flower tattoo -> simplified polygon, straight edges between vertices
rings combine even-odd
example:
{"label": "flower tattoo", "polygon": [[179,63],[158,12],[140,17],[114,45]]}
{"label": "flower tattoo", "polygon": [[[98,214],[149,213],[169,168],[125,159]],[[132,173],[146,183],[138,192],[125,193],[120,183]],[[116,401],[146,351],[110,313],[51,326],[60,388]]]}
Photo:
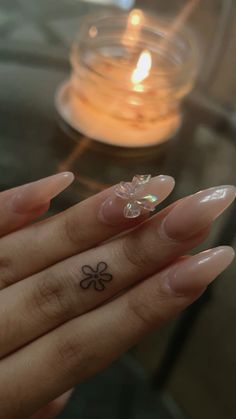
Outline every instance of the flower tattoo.
{"label": "flower tattoo", "polygon": [[86,289],[92,287],[97,291],[101,291],[105,290],[105,286],[106,282],[108,282],[112,280],[113,276],[109,273],[106,272],[108,265],[104,262],[99,262],[97,265],[96,269],[94,269],[88,265],[83,265],[82,270],[83,274],[87,276],[85,278],[81,280],[80,284],[81,288]]}

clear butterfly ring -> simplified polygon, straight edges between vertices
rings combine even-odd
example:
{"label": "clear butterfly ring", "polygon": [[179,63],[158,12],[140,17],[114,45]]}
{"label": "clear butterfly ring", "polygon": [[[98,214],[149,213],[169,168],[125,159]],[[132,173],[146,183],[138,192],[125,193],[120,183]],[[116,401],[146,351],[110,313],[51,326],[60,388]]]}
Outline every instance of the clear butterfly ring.
{"label": "clear butterfly ring", "polygon": [[158,197],[156,195],[148,194],[142,195],[145,186],[149,183],[151,179],[151,175],[134,175],[132,182],[120,182],[120,184],[115,187],[115,195],[125,201],[127,201],[123,211],[125,218],[136,218],[140,216],[142,209],[150,211],[154,211],[158,201]]}

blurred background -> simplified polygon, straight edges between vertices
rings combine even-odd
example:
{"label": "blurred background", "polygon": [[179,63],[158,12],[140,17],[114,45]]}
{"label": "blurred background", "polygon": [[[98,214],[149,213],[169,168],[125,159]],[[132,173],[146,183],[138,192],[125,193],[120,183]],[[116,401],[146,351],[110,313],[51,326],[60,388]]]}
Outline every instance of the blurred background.
{"label": "blurred background", "polygon": [[[94,143],[75,132],[60,119],[55,110],[54,99],[57,86],[68,77],[70,70],[68,57],[71,44],[85,15],[97,11],[105,13],[119,9],[128,10],[134,7],[175,18],[186,5],[187,0],[116,0],[112,1],[46,0],[0,0],[0,184],[1,190],[63,170],[73,170],[77,175],[77,181],[62,197],[55,200],[51,212],[61,210],[119,180],[128,178],[137,172],[165,173],[176,176],[177,186],[171,200],[210,186],[236,183],[236,53],[236,2],[232,0],[205,0],[199,2],[187,23],[198,39],[202,60],[196,87],[183,106],[183,125],[168,148],[157,147],[153,150],[125,150]],[[128,354],[106,371],[79,387],[61,418],[138,419],[144,418],[234,419],[236,414],[236,330],[234,326],[236,318],[236,287],[235,276],[236,268],[235,263],[224,275],[223,279],[211,288],[203,299],[179,318],[144,340]],[[236,211],[235,207],[225,214],[216,224],[207,245],[211,246],[219,243],[235,245]]]}

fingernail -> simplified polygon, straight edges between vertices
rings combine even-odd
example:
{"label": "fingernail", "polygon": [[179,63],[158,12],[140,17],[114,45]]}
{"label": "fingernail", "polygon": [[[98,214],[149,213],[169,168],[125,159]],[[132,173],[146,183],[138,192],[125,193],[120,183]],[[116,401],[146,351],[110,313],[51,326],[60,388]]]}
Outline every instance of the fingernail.
{"label": "fingernail", "polygon": [[236,188],[233,186],[220,186],[201,191],[195,194],[182,200],[179,204],[175,206],[162,223],[161,230],[162,233],[169,238],[175,240],[185,240],[193,236],[208,226],[218,217],[222,214],[225,210],[234,200],[236,196]]}
{"label": "fingernail", "polygon": [[[107,198],[100,208],[98,215],[99,220],[106,224],[113,225],[117,225],[127,223],[129,220],[129,218],[138,218],[138,216],[148,212],[145,208],[134,202],[134,206],[132,209],[134,216],[126,217],[124,213],[124,209],[130,201],[126,198],[122,199],[116,195],[115,190],[115,186],[110,197]],[[169,176],[160,175],[151,179],[151,180],[142,187],[142,190],[138,199],[141,199],[147,195],[151,195],[158,198],[155,205],[159,205],[172,191],[174,187],[175,183],[174,179]],[[135,201],[135,198],[130,199],[134,201]]]}
{"label": "fingernail", "polygon": [[170,289],[177,294],[184,295],[198,292],[204,289],[220,275],[232,262],[235,256],[234,250],[231,247],[224,246],[216,248],[201,253],[179,263],[168,271],[166,282]]}
{"label": "fingernail", "polygon": [[64,172],[48,177],[41,179],[41,180],[24,185],[16,189],[11,201],[12,209],[17,213],[22,213],[34,211],[36,209],[49,201],[60,193],[65,189],[72,183],[74,179],[74,175],[70,172]]}
{"label": "fingernail", "polygon": [[73,391],[74,393],[74,388],[70,390],[65,393],[61,396],[60,397],[60,401],[63,403],[61,404],[66,404],[72,395]]}

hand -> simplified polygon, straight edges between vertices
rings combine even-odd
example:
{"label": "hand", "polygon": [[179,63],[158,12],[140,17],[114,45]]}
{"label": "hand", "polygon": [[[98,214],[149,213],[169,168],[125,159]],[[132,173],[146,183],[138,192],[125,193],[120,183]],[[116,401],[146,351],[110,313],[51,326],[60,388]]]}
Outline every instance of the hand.
{"label": "hand", "polygon": [[[51,199],[61,192],[73,181],[74,177],[72,173],[61,173],[61,174],[53,176],[16,188],[0,193],[0,236],[9,233],[26,225],[40,217],[48,210]],[[50,403],[35,414],[33,415],[31,419],[54,419],[63,408],[71,395],[72,391],[70,390]]]}
{"label": "hand", "polygon": [[[235,199],[235,188],[230,186],[213,188],[183,199],[148,219],[148,213],[144,209],[138,218],[128,219],[123,216],[124,201],[114,195],[114,188],[105,191],[56,216],[9,234],[6,227],[0,242],[0,353],[2,357],[0,367],[0,412],[4,418],[26,418],[60,395],[106,366],[146,334],[177,314],[200,296],[205,289],[233,260],[235,254],[231,248],[221,247],[190,257],[181,257],[204,240],[208,233],[212,222]],[[174,185],[173,178],[161,176],[152,179],[145,192],[157,195],[160,202],[168,196]],[[16,229],[16,221],[13,227],[9,226],[9,231]],[[11,197],[10,202],[18,202]]]}

